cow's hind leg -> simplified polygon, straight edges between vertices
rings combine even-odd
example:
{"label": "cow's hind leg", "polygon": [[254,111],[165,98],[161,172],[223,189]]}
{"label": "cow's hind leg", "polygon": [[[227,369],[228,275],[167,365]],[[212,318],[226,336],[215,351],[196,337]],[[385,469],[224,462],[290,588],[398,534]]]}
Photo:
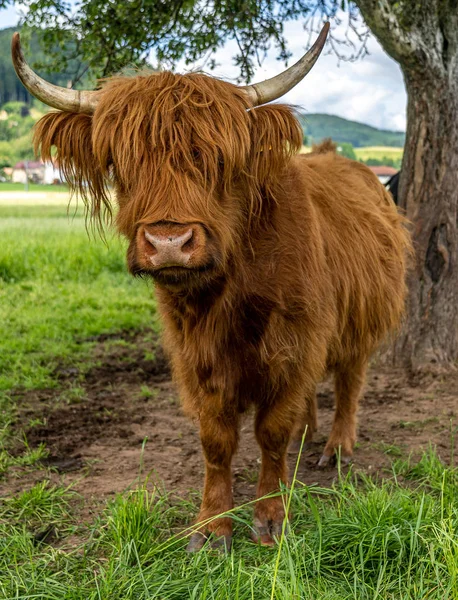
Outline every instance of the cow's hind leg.
{"label": "cow's hind leg", "polygon": [[274,494],[270,497],[259,500],[255,503],[254,518],[255,532],[253,536],[254,540],[264,545],[273,545],[276,538],[280,537],[285,516],[285,510],[282,496],[278,493],[281,483],[286,484],[288,480],[287,457],[288,445],[294,430],[297,411],[297,404],[290,398],[286,398],[278,402],[259,409],[256,416],[255,425],[256,437],[262,452],[262,459],[256,497],[259,499],[269,494]]}
{"label": "cow's hind leg", "polygon": [[202,446],[205,458],[205,479],[203,495],[200,511],[197,519],[196,530],[192,535],[188,544],[188,552],[200,550],[210,536],[212,538],[211,545],[215,548],[230,549],[232,537],[232,518],[217,516],[233,508],[231,464],[232,458],[236,450],[238,441],[238,415],[210,416],[202,414],[200,418],[200,433]]}
{"label": "cow's hind leg", "polygon": [[366,359],[355,363],[337,368],[335,372],[335,386],[336,408],[331,433],[322,456],[317,466],[324,467],[332,462],[340,455],[341,464],[348,464],[352,458],[354,445],[356,441],[356,420],[358,404],[364,383],[367,366]]}
{"label": "cow's hind leg", "polygon": [[297,422],[294,428],[292,438],[288,450],[291,454],[298,453],[302,445],[302,440],[305,431],[305,438],[303,448],[304,450],[312,442],[314,433],[316,432],[318,426],[317,415],[316,387],[313,391],[306,395],[304,408],[300,415],[297,418]]}

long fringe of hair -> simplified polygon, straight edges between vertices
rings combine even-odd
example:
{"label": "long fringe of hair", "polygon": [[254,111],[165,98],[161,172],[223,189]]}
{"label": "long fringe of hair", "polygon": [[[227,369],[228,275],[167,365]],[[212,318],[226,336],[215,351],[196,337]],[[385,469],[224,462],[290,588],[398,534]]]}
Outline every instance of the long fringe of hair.
{"label": "long fringe of hair", "polygon": [[[203,195],[207,197],[207,210],[212,211],[212,199],[220,193],[233,194],[234,184],[247,197],[249,214],[261,214],[264,195],[274,195],[280,177],[291,155],[300,148],[302,141],[301,128],[290,107],[282,105],[272,105],[251,109],[243,90],[233,85],[202,74],[177,75],[166,72],[132,77],[112,77],[104,83],[94,116],[56,112],[45,115],[36,126],[34,140],[36,152],[41,152],[42,159],[56,161],[70,185],[85,201],[92,220],[101,224],[105,210],[111,211],[107,183],[111,173],[123,195],[132,199],[123,218],[132,224],[148,217],[152,202],[166,205],[178,215],[201,208]],[[52,155],[53,145],[57,152]]]}
{"label": "long fringe of hair", "polygon": [[111,215],[111,207],[107,182],[107,172],[102,171],[94,154],[91,135],[92,131],[92,119],[89,115],[60,112],[50,112],[40,119],[36,125],[34,132],[34,149],[36,154],[41,154],[43,161],[49,161],[58,166],[73,192],[77,193],[83,200],[88,211],[95,225],[102,227],[104,222],[108,221]]}

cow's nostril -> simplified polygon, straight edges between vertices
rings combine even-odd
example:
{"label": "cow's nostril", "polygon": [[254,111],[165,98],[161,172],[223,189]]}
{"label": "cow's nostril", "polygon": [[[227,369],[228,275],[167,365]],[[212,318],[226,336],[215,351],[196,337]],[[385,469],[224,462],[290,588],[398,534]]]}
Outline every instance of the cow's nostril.
{"label": "cow's nostril", "polygon": [[169,235],[163,236],[156,234],[152,234],[145,229],[145,239],[159,252],[165,251],[166,252],[173,251],[178,252],[182,251],[184,246],[189,242],[190,242],[193,236],[193,230],[191,228],[180,235],[173,236]]}
{"label": "cow's nostril", "polygon": [[206,232],[200,224],[194,223],[166,223],[157,222],[148,224],[143,224],[137,229],[136,246],[138,260],[144,262],[147,268],[161,269],[176,268],[196,268],[208,260],[208,254]]}
{"label": "cow's nostril", "polygon": [[145,229],[145,239],[152,247],[152,254],[156,257],[155,261],[160,262],[182,262],[186,256],[189,260],[189,254],[192,249],[193,230],[191,226],[188,230],[178,235],[172,235],[168,231],[164,236],[157,232],[152,233]]}

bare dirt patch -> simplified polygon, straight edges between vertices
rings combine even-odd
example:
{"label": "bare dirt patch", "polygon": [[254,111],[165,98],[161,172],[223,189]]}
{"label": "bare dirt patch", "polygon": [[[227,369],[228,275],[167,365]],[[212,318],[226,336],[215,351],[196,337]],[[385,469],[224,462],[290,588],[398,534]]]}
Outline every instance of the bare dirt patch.
{"label": "bare dirt patch", "polygon": [[[21,417],[16,425],[18,430],[33,420],[35,425],[27,429],[27,440],[32,447],[45,443],[50,453],[44,465],[52,468],[52,473],[36,469],[22,477],[10,476],[0,484],[0,493],[14,493],[45,477],[70,483],[90,504],[131,486],[137,478],[151,473],[152,479],[163,482],[167,490],[183,496],[203,485],[203,467],[197,425],[183,415],[165,357],[157,340],[146,339],[144,334],[131,335],[99,337],[94,357],[94,366],[83,375],[75,368],[64,367],[58,371],[62,386],[58,389],[16,393]],[[416,453],[433,443],[445,462],[451,455],[451,429],[455,429],[458,406],[458,372],[429,374],[410,382],[402,371],[384,367],[370,369],[365,394],[360,406],[358,443],[354,459],[354,468],[368,472],[383,472],[394,456]],[[319,470],[316,466],[331,426],[334,404],[331,380],[320,385],[318,397],[319,411],[319,430],[311,447],[303,451],[298,478],[305,483],[328,486],[336,476],[336,469]],[[259,462],[259,452],[252,430],[252,415],[247,415],[242,428],[240,448],[234,462],[234,487],[237,503],[253,498]],[[296,458],[291,456],[291,466]]]}

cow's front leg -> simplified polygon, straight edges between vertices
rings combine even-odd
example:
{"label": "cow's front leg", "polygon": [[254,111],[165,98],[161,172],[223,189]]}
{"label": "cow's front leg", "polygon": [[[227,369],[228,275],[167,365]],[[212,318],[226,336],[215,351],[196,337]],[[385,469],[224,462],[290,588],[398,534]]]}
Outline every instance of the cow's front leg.
{"label": "cow's front leg", "polygon": [[[290,439],[294,429],[295,421],[294,417],[295,409],[285,401],[272,406],[261,408],[256,415],[255,428],[256,437],[262,452],[261,469],[257,489],[257,498],[261,498],[266,495],[278,491],[281,483],[288,484],[287,450]],[[282,496],[276,496],[256,501],[254,516],[255,533],[253,537],[258,542],[264,545],[273,545],[276,538],[280,537],[285,516],[285,510]]]}
{"label": "cow's front leg", "polygon": [[[296,454],[300,451],[301,447],[304,449],[310,447],[314,434],[318,428],[317,411],[316,386],[312,392],[308,393],[305,398],[305,404],[302,410],[296,417],[296,421],[290,444],[288,450],[289,453]],[[305,432],[305,437],[304,444],[302,440]]]}
{"label": "cow's front leg", "polygon": [[237,447],[238,439],[238,414],[213,416],[215,415],[200,414],[200,436],[205,459],[205,478],[202,502],[196,525],[197,531],[191,536],[188,546],[188,551],[194,551],[199,550],[210,536],[212,537],[212,546],[230,549],[232,537],[232,519],[228,517],[216,517],[233,508],[231,462]]}

